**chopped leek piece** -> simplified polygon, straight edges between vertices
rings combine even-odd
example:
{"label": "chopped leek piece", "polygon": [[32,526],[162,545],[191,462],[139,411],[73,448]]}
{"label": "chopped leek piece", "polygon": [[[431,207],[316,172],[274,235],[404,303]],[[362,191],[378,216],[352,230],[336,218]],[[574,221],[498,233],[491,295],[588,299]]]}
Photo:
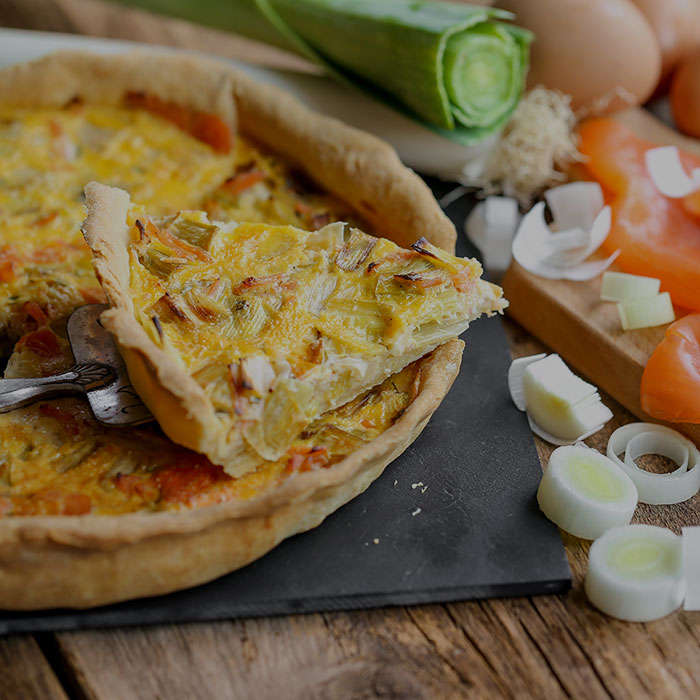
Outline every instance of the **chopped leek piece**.
{"label": "chopped leek piece", "polygon": [[254,298],[248,299],[239,299],[234,304],[233,312],[231,316],[225,320],[219,328],[219,332],[225,337],[230,338],[252,338],[259,334],[269,319],[262,302],[258,299]]}
{"label": "chopped leek piece", "polygon": [[653,278],[618,272],[607,271],[603,274],[600,298],[605,301],[633,301],[655,296],[659,294],[660,284],[660,280]]}
{"label": "chopped leek piece", "polygon": [[228,370],[226,365],[218,362],[210,362],[199,369],[193,372],[193,378],[203,387],[211,383],[217,382],[227,377]]}
{"label": "chopped leek piece", "polygon": [[186,218],[178,218],[170,225],[169,230],[178,238],[191,245],[193,245],[208,251],[214,235],[219,230],[217,225],[197,222]]}
{"label": "chopped leek piece", "polygon": [[366,442],[364,433],[359,433],[355,435],[333,424],[327,423],[322,423],[319,428],[312,424],[302,433],[302,437],[307,438],[313,436],[315,445],[322,446],[328,448],[330,452],[340,453],[350,450],[354,451],[360,447]]}
{"label": "chopped leek piece", "polygon": [[308,308],[310,313],[315,316],[319,316],[325,307],[329,298],[333,293],[337,285],[337,279],[326,273],[319,273],[313,279],[307,290]]}
{"label": "chopped leek piece", "polygon": [[309,423],[311,418],[317,410],[317,403],[310,385],[290,377],[279,380],[265,402],[261,419],[252,423],[244,428],[246,440],[266,459],[274,460],[284,445],[288,445]]}
{"label": "chopped leek piece", "polygon": [[464,261],[454,257],[431,243],[426,238],[421,238],[410,246],[411,248],[421,255],[429,259],[433,264],[445,269],[451,274],[455,274],[464,268]]}
{"label": "chopped leek piece", "polygon": [[653,297],[618,303],[618,309],[623,330],[632,330],[663,325],[675,321],[675,314],[669,292],[664,292]]}
{"label": "chopped leek piece", "polygon": [[154,247],[149,247],[139,254],[139,260],[148,271],[157,276],[162,278],[166,278],[188,261],[174,257]]}
{"label": "chopped leek piece", "polygon": [[97,450],[100,446],[97,440],[91,438],[75,444],[72,448],[71,451],[63,455],[52,461],[52,465],[58,473],[63,473],[77,466]]}
{"label": "chopped leek piece", "polygon": [[682,571],[682,539],[666,528],[634,524],[611,529],[594,542],[590,550],[589,563],[585,584],[585,591],[591,603],[606,614],[622,620],[643,622],[657,619],[666,616],[680,607],[684,596],[684,587]]}
{"label": "chopped leek piece", "polygon": [[229,314],[229,309],[221,301],[217,301],[202,290],[195,287],[192,287],[183,294],[183,298],[189,310],[198,318],[203,321],[210,322],[216,321],[220,318]]}
{"label": "chopped leek piece", "polygon": [[386,327],[387,319],[377,311],[376,303],[366,300],[360,300],[333,298],[327,302],[327,311],[335,316],[345,325],[353,326],[359,334],[364,331],[368,337],[375,338],[381,334]]}
{"label": "chopped leek piece", "polygon": [[347,272],[357,269],[367,258],[376,244],[377,239],[357,229],[352,229],[350,237],[346,244],[339,251],[335,259],[336,265],[341,269]]}
{"label": "chopped leek piece", "polygon": [[377,300],[386,304],[400,304],[406,299],[407,295],[420,293],[416,287],[409,285],[400,285],[395,275],[380,275],[377,280],[375,288],[375,295]]}
{"label": "chopped leek piece", "polygon": [[537,498],[541,509],[546,516],[564,530],[578,537],[594,540],[610,528],[629,524],[637,506],[637,489],[632,481],[611,459],[584,445],[560,446],[551,455],[537,493]]}
{"label": "chopped leek piece", "polygon": [[265,395],[271,388],[275,379],[275,372],[268,357],[263,354],[246,357],[241,360],[240,372],[242,383],[244,388],[252,391],[259,396]]}
{"label": "chopped leek piece", "polygon": [[574,375],[558,355],[551,355],[526,366],[522,376],[522,386],[528,415],[535,423],[553,436],[565,440],[574,441],[600,427],[612,417],[611,411],[602,403],[595,387]]}
{"label": "chopped leek piece", "polygon": [[192,323],[196,323],[196,318],[190,313],[190,309],[183,301],[179,295],[173,296],[166,292],[151,308],[152,313],[162,322],[169,323],[175,320],[188,321]]}

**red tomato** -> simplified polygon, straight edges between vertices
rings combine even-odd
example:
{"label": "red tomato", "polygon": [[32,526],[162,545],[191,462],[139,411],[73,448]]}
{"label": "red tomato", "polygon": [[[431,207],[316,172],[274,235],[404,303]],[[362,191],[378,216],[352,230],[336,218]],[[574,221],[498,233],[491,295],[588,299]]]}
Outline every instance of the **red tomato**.
{"label": "red tomato", "polygon": [[174,124],[179,128],[199,140],[211,146],[217,153],[228,153],[232,148],[232,136],[229,127],[220,117],[185,108],[173,102],[163,100],[155,96],[137,92],[127,93],[126,102],[129,107],[146,110]]}
{"label": "red tomato", "polygon": [[58,338],[54,332],[48,328],[44,328],[39,330],[31,332],[23,336],[15,346],[15,350],[20,350],[26,348],[40,357],[51,359],[61,356],[63,352]]}
{"label": "red tomato", "polygon": [[181,459],[181,463],[165,467],[155,472],[153,478],[160,490],[161,500],[166,503],[190,503],[193,498],[202,494],[219,481],[229,480],[231,477],[225,473],[222,467],[211,463],[204,457],[193,457],[187,462]]}
{"label": "red tomato", "polygon": [[85,494],[75,492],[66,494],[63,499],[62,512],[65,515],[81,515],[89,513],[92,507],[92,503],[90,497]]}
{"label": "red tomato", "polygon": [[700,423],[700,314],[692,314],[682,318],[671,325],[666,331],[665,336],[648,361],[642,377],[640,390],[641,406],[652,417],[673,422]]}
{"label": "red tomato", "polygon": [[303,447],[299,448],[292,448],[288,451],[289,456],[285,470],[286,473],[304,472],[323,468],[329,466],[329,459],[328,450],[324,447]]}
{"label": "red tomato", "polygon": [[[616,263],[627,272],[661,279],[661,289],[670,293],[674,304],[693,310],[700,310],[700,220],[690,213],[695,200],[689,197],[687,202],[670,199],[661,194],[648,176],[644,156],[646,150],[656,146],[638,138],[630,129],[612,120],[603,118],[585,121],[580,128],[580,150],[588,159],[585,166],[592,177],[600,183],[612,208],[612,228],[603,246],[609,251],[622,250]],[[700,159],[682,152],[681,157],[687,171],[700,167]]]}

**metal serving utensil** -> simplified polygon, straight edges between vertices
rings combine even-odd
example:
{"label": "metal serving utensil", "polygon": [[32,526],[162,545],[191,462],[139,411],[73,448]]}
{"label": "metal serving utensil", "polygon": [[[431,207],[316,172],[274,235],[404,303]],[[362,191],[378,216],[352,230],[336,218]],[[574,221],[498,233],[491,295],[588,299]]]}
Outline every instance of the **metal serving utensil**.
{"label": "metal serving utensil", "polygon": [[131,384],[126,367],[113,338],[99,323],[99,317],[108,305],[93,304],[80,307],[73,312],[67,323],[67,332],[76,364],[61,374],[39,378],[22,378],[0,379],[0,414],[31,404],[42,399],[68,395],[84,395],[87,399],[97,422],[110,426],[130,426],[153,420],[153,416],[141,400]]}

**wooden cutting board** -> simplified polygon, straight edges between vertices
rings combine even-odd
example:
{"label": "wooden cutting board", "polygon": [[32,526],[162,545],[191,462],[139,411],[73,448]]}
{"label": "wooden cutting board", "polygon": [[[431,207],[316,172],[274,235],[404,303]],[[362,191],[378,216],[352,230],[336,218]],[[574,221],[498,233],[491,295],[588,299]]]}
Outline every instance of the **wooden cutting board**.
{"label": "wooden cutting board", "polygon": [[[544,279],[531,274],[514,262],[504,276],[502,284],[510,304],[508,314],[565,359],[569,365],[598,387],[612,396],[642,420],[657,422],[641,409],[639,398],[640,380],[648,358],[663,337],[667,326],[629,331],[622,330],[616,304],[600,300],[601,277],[585,282]],[[700,141],[683,137],[644,109],[634,108],[617,115],[616,119],[632,128],[639,136],[660,144],[673,144],[700,155]],[[700,424],[666,423],[700,444]],[[682,309],[676,309],[677,319],[684,313]]]}

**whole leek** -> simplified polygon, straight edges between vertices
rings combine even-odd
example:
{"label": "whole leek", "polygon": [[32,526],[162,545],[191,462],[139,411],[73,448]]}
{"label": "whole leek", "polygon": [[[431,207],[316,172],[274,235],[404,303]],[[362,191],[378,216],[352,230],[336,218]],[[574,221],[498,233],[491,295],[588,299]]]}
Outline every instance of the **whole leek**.
{"label": "whole leek", "polygon": [[468,144],[482,140],[502,127],[514,110],[521,96],[527,67],[531,33],[498,20],[512,19],[511,13],[496,9],[435,1],[397,0],[206,0],[117,0],[124,3],[169,14],[237,33],[299,53],[320,64],[335,78],[360,88],[426,123],[459,143]]}

